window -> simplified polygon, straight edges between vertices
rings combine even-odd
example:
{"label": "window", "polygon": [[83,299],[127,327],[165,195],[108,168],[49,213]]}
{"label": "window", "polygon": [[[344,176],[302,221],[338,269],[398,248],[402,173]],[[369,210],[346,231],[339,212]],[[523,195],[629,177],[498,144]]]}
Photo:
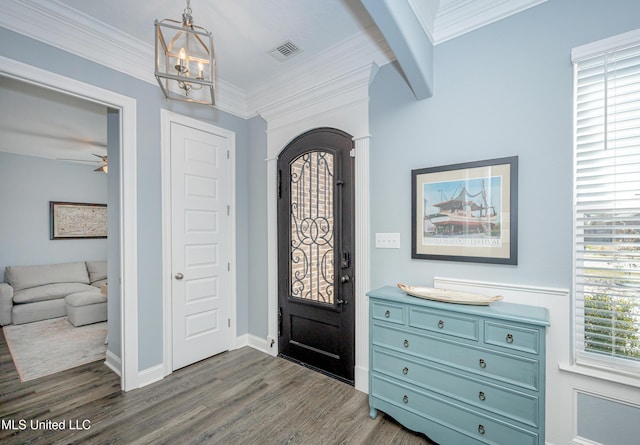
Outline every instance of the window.
{"label": "window", "polygon": [[634,37],[636,44],[616,37],[572,52],[575,69],[575,140],[574,163],[575,170],[574,219],[575,242],[574,279],[574,362],[640,374],[640,33],[628,33],[625,37]]}

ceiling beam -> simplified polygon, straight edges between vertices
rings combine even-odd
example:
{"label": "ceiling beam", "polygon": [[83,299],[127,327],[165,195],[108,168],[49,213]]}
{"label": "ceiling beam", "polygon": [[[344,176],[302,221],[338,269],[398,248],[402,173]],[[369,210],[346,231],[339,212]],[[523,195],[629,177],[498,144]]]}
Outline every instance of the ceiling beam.
{"label": "ceiling beam", "polygon": [[367,10],[393,51],[411,89],[418,101],[433,96],[433,45],[408,0],[360,0]]}

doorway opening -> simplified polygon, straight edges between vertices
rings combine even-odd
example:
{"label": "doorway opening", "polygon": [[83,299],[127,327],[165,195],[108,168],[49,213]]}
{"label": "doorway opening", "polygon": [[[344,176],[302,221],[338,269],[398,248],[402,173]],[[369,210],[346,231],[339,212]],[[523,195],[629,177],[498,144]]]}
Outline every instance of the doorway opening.
{"label": "doorway opening", "polygon": [[319,128],[303,134],[295,139],[283,150],[278,159],[278,355],[353,384],[355,360],[355,275],[354,209],[355,181],[354,163],[352,158],[353,140],[349,134],[333,128]]}
{"label": "doorway opening", "polygon": [[117,162],[119,168],[117,198],[118,222],[117,249],[112,249],[115,258],[111,263],[119,265],[118,278],[115,285],[110,285],[109,292],[118,288],[120,297],[117,301],[109,302],[109,323],[114,335],[114,351],[108,350],[106,364],[120,376],[122,389],[127,391],[138,387],[138,346],[137,327],[138,323],[137,294],[137,212],[136,143],[136,104],[134,99],[26,64],[0,56],[0,75],[102,105],[107,107],[111,115],[116,117],[119,126],[116,136],[118,144]]}

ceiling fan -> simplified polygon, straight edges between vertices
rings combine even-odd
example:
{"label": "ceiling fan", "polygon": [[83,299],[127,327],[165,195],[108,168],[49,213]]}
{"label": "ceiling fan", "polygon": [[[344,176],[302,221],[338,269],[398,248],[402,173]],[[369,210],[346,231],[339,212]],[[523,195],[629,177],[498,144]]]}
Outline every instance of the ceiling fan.
{"label": "ceiling fan", "polygon": [[95,154],[93,155],[96,156],[100,158],[100,163],[101,161],[102,165],[94,170],[95,171],[101,171],[105,173],[108,173],[108,157],[109,156],[105,155],[104,156]]}
{"label": "ceiling fan", "polygon": [[64,161],[68,161],[80,163],[101,163],[101,165],[97,168],[93,170],[97,172],[102,171],[100,172],[108,173],[108,156],[106,155],[92,154],[101,159],[94,161],[83,159],[56,158],[57,160]]}

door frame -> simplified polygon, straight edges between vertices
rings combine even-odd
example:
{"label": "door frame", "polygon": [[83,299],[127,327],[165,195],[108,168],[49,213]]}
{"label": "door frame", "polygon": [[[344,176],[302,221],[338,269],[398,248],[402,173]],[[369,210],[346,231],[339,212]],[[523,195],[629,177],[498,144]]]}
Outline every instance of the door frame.
{"label": "door frame", "polygon": [[119,111],[120,119],[120,141],[119,148],[120,156],[119,175],[120,191],[119,195],[120,225],[120,279],[121,311],[120,315],[121,355],[119,364],[107,358],[107,362],[110,368],[121,376],[121,390],[128,391],[139,387],[138,356],[138,313],[137,202],[137,187],[136,100],[120,94],[5,57],[0,56],[0,74],[8,77],[115,109]]}
{"label": "door frame", "polygon": [[375,62],[369,62],[343,76],[280,100],[259,110],[259,115],[267,124],[266,180],[267,184],[267,340],[263,347],[266,353],[277,355],[278,310],[277,289],[278,272],[276,263],[277,257],[277,157],[287,144],[297,136],[314,128],[329,127],[342,130],[353,136],[355,147],[355,262],[355,275],[357,279],[355,289],[356,307],[355,336],[355,388],[365,393],[369,392],[369,302],[366,292],[370,290],[370,199],[369,195],[370,167],[369,86],[379,69]]}
{"label": "door frame", "polygon": [[[355,273],[356,278],[355,295],[356,312],[355,317],[355,356],[354,385],[357,390],[368,393],[369,389],[369,324],[368,320],[369,302],[366,292],[370,291],[370,242],[369,195],[369,154],[370,136],[353,136],[355,146],[354,150],[355,158]],[[268,328],[265,352],[278,356],[278,278],[277,251],[278,245],[277,222],[277,157],[294,137],[278,138],[274,133],[269,133],[269,147],[274,150],[268,152],[267,165],[267,193],[268,197],[267,208],[268,218],[267,222],[268,290]],[[317,127],[330,127],[339,129],[353,135],[357,133],[350,126],[338,124],[350,121],[346,118],[338,122],[326,121],[314,126],[307,126],[297,129],[296,136]]]}
{"label": "door frame", "polygon": [[235,332],[232,338],[233,349],[237,343],[237,279],[236,256],[236,147],[235,132],[177,113],[161,108],[161,172],[162,216],[162,263],[163,325],[163,372],[165,377],[173,372],[172,366],[173,360],[172,309],[172,247],[171,238],[172,234],[171,211],[171,124],[175,123],[222,136],[229,140],[229,161],[230,165],[229,178],[229,197],[230,213],[229,217],[230,239],[230,267],[232,272],[230,276],[231,311],[230,315],[232,326]]}
{"label": "door frame", "polygon": [[[287,316],[294,315],[321,323],[340,322],[340,337],[350,343],[349,349],[339,354],[341,367],[332,371],[322,366],[306,361],[296,354],[288,353],[284,356],[303,363],[351,384],[355,383],[355,325],[358,302],[356,296],[357,277],[355,273],[358,262],[356,257],[355,238],[355,191],[356,187],[353,136],[342,130],[330,127],[318,127],[300,134],[286,145],[279,154],[276,163],[278,174],[277,230],[278,282],[278,311],[279,323],[278,354],[282,353],[280,346],[286,347],[287,342],[281,341],[283,336],[291,341],[291,320],[287,321]],[[289,166],[293,162],[310,153],[325,153],[333,156],[333,179],[331,185],[333,193],[332,213],[334,221],[333,235],[334,285],[334,299],[345,298],[351,304],[324,306],[290,296],[292,278],[290,274],[291,260],[291,199],[293,195],[291,183],[292,179]],[[350,292],[340,288],[345,285],[339,282],[339,276],[349,273],[353,281],[349,284]],[[341,254],[346,246],[351,257],[349,267],[341,268]],[[349,376],[341,374],[339,370],[350,368]],[[346,213],[343,209],[348,209],[348,224],[344,222]],[[285,267],[286,271],[280,270],[281,265]]]}

